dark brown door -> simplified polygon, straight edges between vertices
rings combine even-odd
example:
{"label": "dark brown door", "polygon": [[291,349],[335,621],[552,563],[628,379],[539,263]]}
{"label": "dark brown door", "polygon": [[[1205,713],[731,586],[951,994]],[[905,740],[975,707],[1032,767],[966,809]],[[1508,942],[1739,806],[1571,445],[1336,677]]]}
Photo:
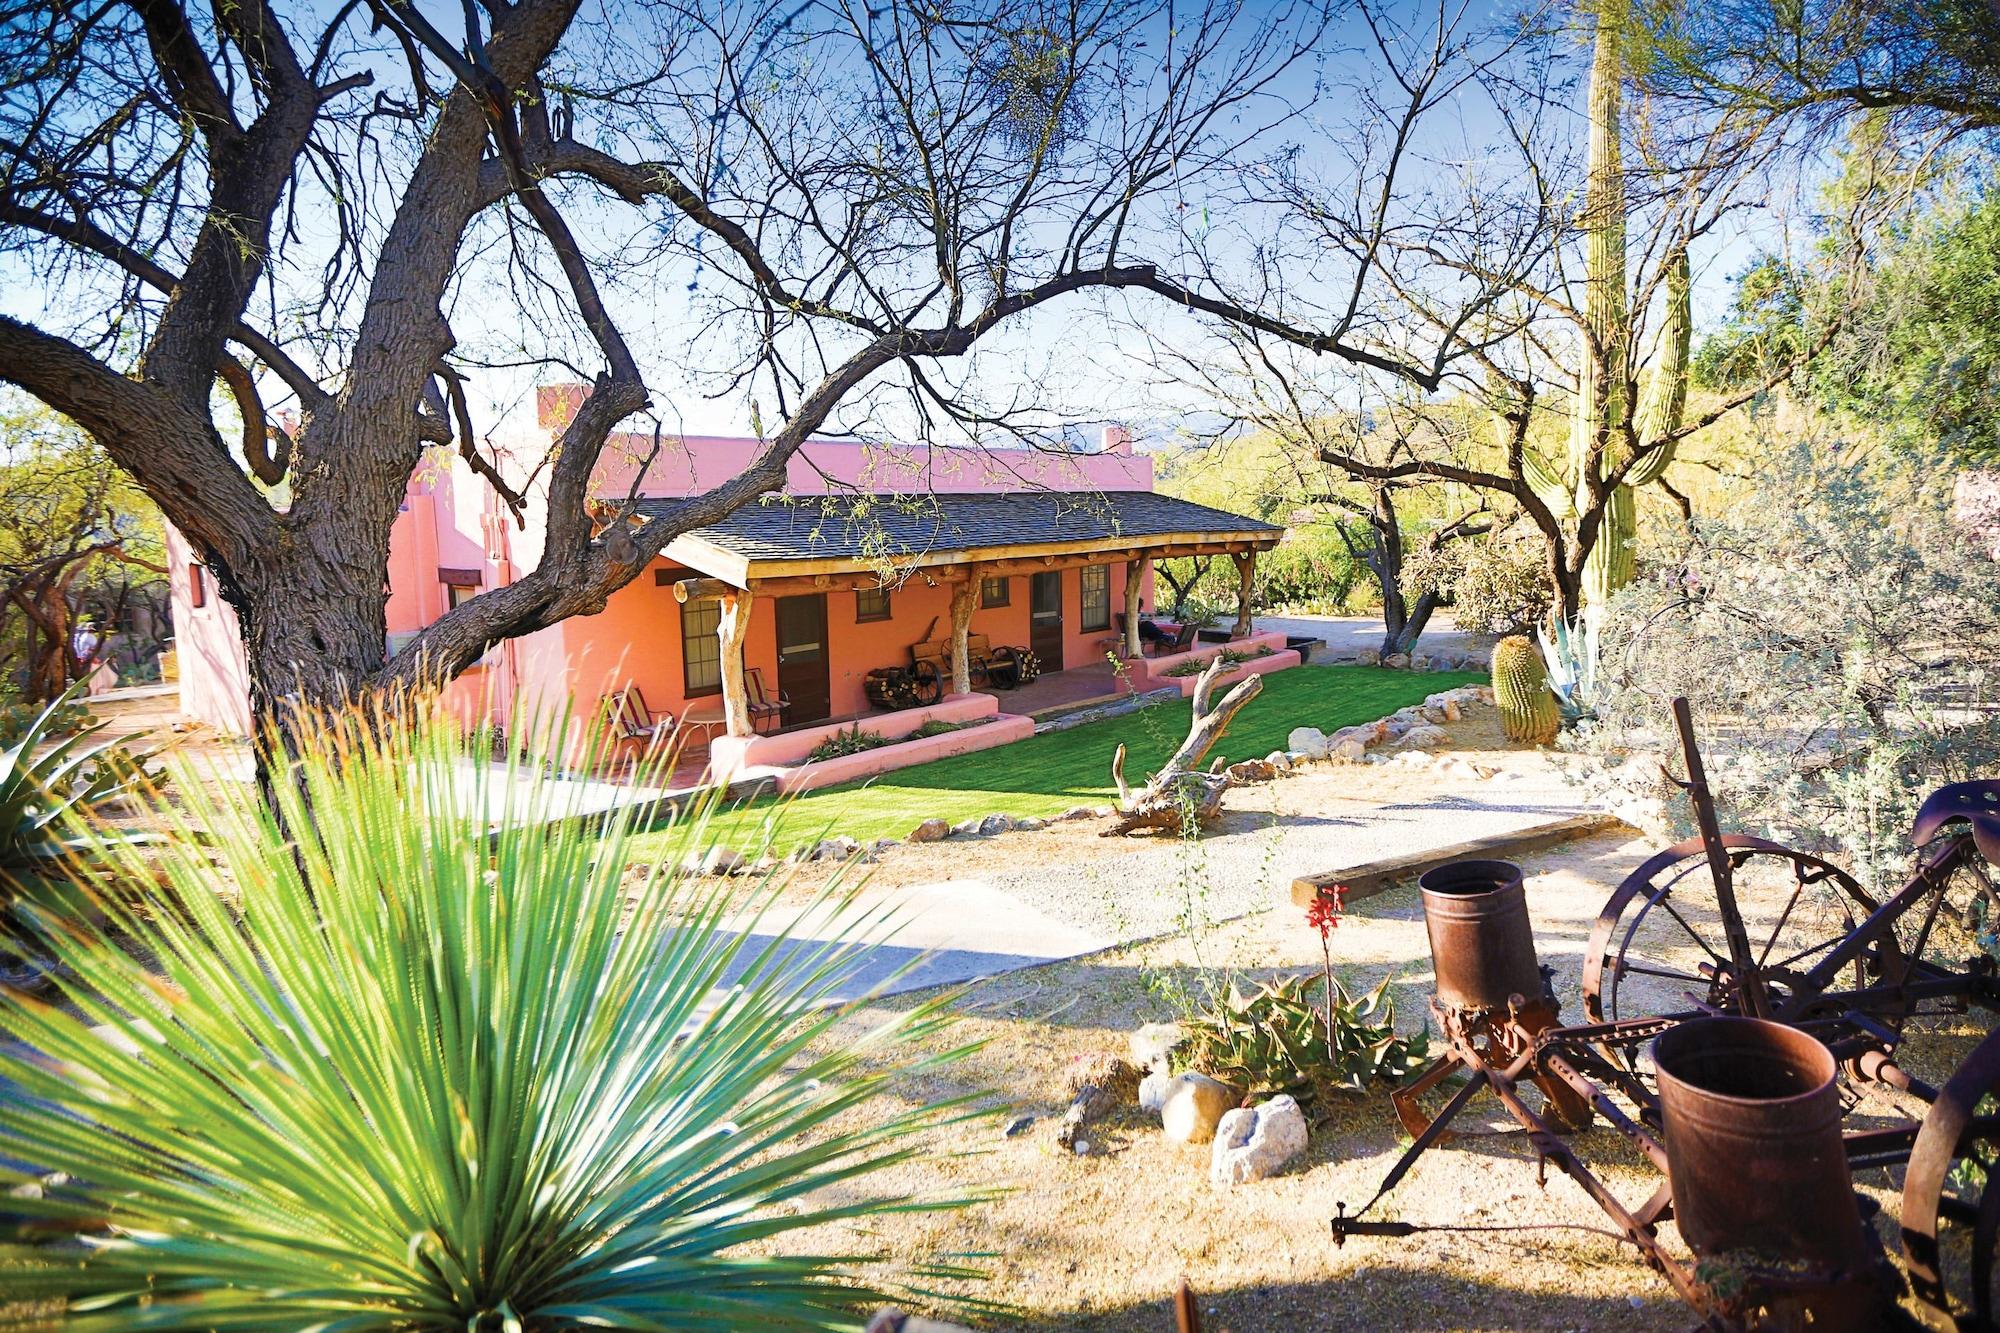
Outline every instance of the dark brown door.
{"label": "dark brown door", "polygon": [[787,721],[794,724],[825,719],[830,715],[829,667],[826,628],[826,598],[824,594],[781,597],[776,600],[776,629],[778,660],[778,689],[791,701]]}
{"label": "dark brown door", "polygon": [[1043,670],[1062,670],[1064,664],[1063,651],[1064,633],[1062,603],[1062,582],[1060,570],[1033,574],[1030,581],[1031,650],[1039,660]]}

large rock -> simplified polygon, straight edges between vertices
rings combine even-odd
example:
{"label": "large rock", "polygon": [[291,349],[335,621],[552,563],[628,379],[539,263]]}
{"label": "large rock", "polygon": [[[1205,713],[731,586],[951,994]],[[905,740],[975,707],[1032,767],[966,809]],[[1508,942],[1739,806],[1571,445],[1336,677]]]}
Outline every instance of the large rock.
{"label": "large rock", "polygon": [[1158,1114],[1162,1111],[1167,1092],[1176,1076],[1161,1071],[1148,1074],[1140,1083],[1137,1095],[1138,1104],[1142,1112]]}
{"label": "large rock", "polygon": [[1371,648],[1365,648],[1357,651],[1354,658],[1357,665],[1374,667],[1381,664],[1382,660],[1379,649]]}
{"label": "large rock", "polygon": [[1143,1025],[1128,1035],[1128,1051],[1131,1062],[1142,1070],[1165,1071],[1173,1052],[1187,1041],[1186,1030],[1179,1023],[1157,1022]]}
{"label": "large rock", "polygon": [[1366,756],[1366,746],[1358,737],[1351,737],[1341,741],[1333,747],[1330,757],[1342,762],[1353,763],[1361,762]]}
{"label": "large rock", "polygon": [[1308,1136],[1305,1119],[1294,1097],[1283,1093],[1254,1108],[1240,1108],[1227,1113],[1217,1125],[1211,1154],[1210,1181],[1215,1188],[1227,1188],[1273,1176],[1305,1151]]}
{"label": "large rock", "polygon": [[1420,725],[1405,733],[1399,741],[1399,748],[1406,750],[1425,750],[1438,748],[1448,744],[1449,736],[1442,728],[1432,725]]}
{"label": "large rock", "polygon": [[963,820],[951,825],[949,832],[953,836],[975,836],[980,832],[981,822],[978,818],[974,817]]}
{"label": "large rock", "polygon": [[941,818],[929,818],[922,821],[907,837],[907,841],[913,843],[922,843],[940,841],[947,837],[951,831],[950,823]]}
{"label": "large rock", "polygon": [[1241,1099],[1236,1089],[1199,1072],[1187,1072],[1175,1077],[1166,1088],[1161,1105],[1162,1126],[1167,1138],[1175,1142],[1194,1143],[1206,1142],[1214,1136],[1218,1121]]}
{"label": "large rock", "polygon": [[1410,655],[1408,663],[1409,669],[1414,672],[1425,672],[1432,669],[1432,658],[1429,654],[1415,653]]}
{"label": "large rock", "polygon": [[1381,659],[1381,666],[1392,669],[1407,669],[1410,665],[1409,655],[1401,653],[1396,653]]}
{"label": "large rock", "polygon": [[1265,757],[1265,762],[1269,764],[1276,770],[1286,770],[1293,766],[1292,761],[1288,753],[1283,750],[1274,750]]}
{"label": "large rock", "polygon": [[1076,1099],[1086,1088],[1095,1087],[1107,1092],[1116,1102],[1135,1098],[1142,1072],[1141,1067],[1109,1051],[1093,1051],[1078,1056],[1071,1060],[1064,1072],[1064,1095]]}
{"label": "large rock", "polygon": [[1226,771],[1231,779],[1240,783],[1255,783],[1271,781],[1277,776],[1277,769],[1267,761],[1259,759],[1252,759],[1238,762],[1229,766]]}
{"label": "large rock", "polygon": [[1311,759],[1325,758],[1329,748],[1327,735],[1316,727],[1297,727],[1290,732],[1287,739],[1287,751]]}
{"label": "large rock", "polygon": [[1040,818],[1024,818],[1015,820],[1013,827],[1017,831],[1039,831],[1045,829],[1048,825],[1048,821]]}
{"label": "large rock", "polygon": [[1016,824],[1012,817],[1002,813],[995,813],[985,817],[978,823],[978,832],[983,836],[992,836],[1012,830]]}
{"label": "large rock", "polygon": [[860,850],[860,845],[857,840],[846,836],[838,836],[821,841],[813,847],[810,859],[818,861],[845,861],[854,857]]}

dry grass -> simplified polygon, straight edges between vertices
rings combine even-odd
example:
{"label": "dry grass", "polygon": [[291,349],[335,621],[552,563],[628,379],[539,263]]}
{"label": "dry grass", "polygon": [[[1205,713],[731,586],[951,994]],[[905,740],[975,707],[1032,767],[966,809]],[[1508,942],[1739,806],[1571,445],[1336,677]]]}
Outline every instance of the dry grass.
{"label": "dry grass", "polygon": [[[1183,938],[1005,976],[974,987],[957,1004],[963,1020],[954,1038],[986,1042],[951,1078],[905,1088],[913,1100],[984,1090],[1000,1116],[963,1127],[940,1147],[959,1156],[895,1172],[893,1185],[918,1193],[1005,1187],[1007,1196],[964,1215],[907,1219],[876,1230],[874,1240],[902,1259],[945,1251],[987,1253],[988,1294],[1017,1304],[1025,1328],[1155,1333],[1173,1327],[1169,1296],[1182,1276],[1199,1292],[1212,1329],[1687,1329],[1692,1316],[1625,1246],[1588,1229],[1446,1234],[1331,1245],[1326,1224],[1337,1204],[1362,1205],[1406,1143],[1383,1093],[1342,1100],[1315,1130],[1307,1159],[1280,1177],[1224,1195],[1206,1183],[1207,1147],[1172,1145],[1133,1107],[1093,1132],[1089,1156],[1070,1156],[1052,1143],[1064,1065],[1083,1052],[1122,1049],[1125,1033],[1141,1022],[1171,1016],[1148,983],[1163,977],[1191,983],[1200,965],[1254,974],[1318,965],[1318,941],[1293,914],[1272,912],[1237,921],[1200,940]],[[1504,1116],[1487,1112],[1460,1121],[1490,1129],[1429,1153],[1374,1216],[1432,1223],[1599,1227],[1605,1219],[1576,1185],[1554,1172],[1542,1190],[1526,1143]],[[1651,849],[1641,841],[1609,835],[1523,858],[1543,961],[1555,968],[1566,1014],[1581,1021],[1577,982],[1590,925],[1611,887]],[[1351,985],[1391,981],[1406,1026],[1421,1016],[1431,985],[1420,910],[1409,888],[1360,903],[1336,935],[1338,966]],[[1599,1126],[1578,1139],[1581,1154],[1629,1204],[1643,1201],[1659,1179],[1614,1132]],[[1975,1037],[1969,1030],[1914,1038],[1907,1062],[1936,1078]],[[1004,1140],[997,1125],[1022,1110],[1039,1118],[1027,1135]],[[1861,1183],[1894,1209],[1893,1183],[1879,1170]]]}

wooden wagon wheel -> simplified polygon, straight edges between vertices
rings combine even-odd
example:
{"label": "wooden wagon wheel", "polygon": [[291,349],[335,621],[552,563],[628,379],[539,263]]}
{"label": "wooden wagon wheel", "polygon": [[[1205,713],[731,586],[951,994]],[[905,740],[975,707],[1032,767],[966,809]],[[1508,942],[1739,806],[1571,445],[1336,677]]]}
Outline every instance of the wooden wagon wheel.
{"label": "wooden wagon wheel", "polygon": [[[1686,1012],[1702,1008],[1739,1013],[1742,979],[1735,975],[1701,840],[1686,840],[1651,857],[1622,882],[1601,911],[1587,947],[1582,984],[1585,1012],[1593,1023]],[[1745,913],[1743,924],[1756,960],[1756,971],[1774,1001],[1796,1000],[1817,992],[1805,974],[1878,906],[1853,878],[1824,860],[1761,838],[1730,834],[1723,839],[1742,899],[1746,887],[1774,877],[1791,887],[1775,904],[1760,905]],[[1900,980],[1906,971],[1902,951],[1892,936],[1871,946],[1839,974],[1842,984],[1856,987]],[[1637,1056],[1629,1050],[1616,1056],[1629,1068]]]}
{"label": "wooden wagon wheel", "polygon": [[1905,1260],[1914,1294],[1960,1330],[1994,1329],[1996,1245],[2000,1245],[2000,1183],[1993,1178],[2000,1165],[2000,1116],[1996,1116],[1996,1094],[2000,1094],[2000,1032],[1984,1039],[1941,1089],[1918,1134],[1904,1178],[1900,1220]]}
{"label": "wooden wagon wheel", "polygon": [[909,670],[909,684],[910,694],[915,706],[929,706],[937,703],[943,696],[942,676],[936,664],[928,660],[918,660]]}

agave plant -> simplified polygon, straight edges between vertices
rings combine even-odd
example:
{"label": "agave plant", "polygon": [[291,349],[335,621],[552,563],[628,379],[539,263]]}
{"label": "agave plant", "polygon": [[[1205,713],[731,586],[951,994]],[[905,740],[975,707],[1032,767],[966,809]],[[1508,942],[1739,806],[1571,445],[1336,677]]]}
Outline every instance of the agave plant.
{"label": "agave plant", "polygon": [[15,920],[22,902],[38,902],[45,911],[70,903],[71,863],[107,838],[104,830],[84,837],[88,819],[101,805],[131,794],[145,782],[144,761],[126,749],[130,736],[88,745],[108,725],[100,721],[79,727],[49,742],[67,727],[74,727],[77,702],[84,687],[80,682],[33,717],[13,743],[0,752],[0,922]]}
{"label": "agave plant", "polygon": [[[104,923],[61,922],[26,908],[65,970],[60,1006],[0,992],[0,1077],[21,1094],[0,1103],[0,1164],[10,1223],[0,1223],[0,1292],[62,1311],[69,1329],[529,1330],[586,1326],[641,1330],[851,1328],[856,1306],[920,1294],[926,1280],[972,1275],[954,1262],[886,1272],[855,1238],[870,1217],[966,1204],[869,1186],[869,1174],[919,1155],[928,1132],[970,1111],[960,1102],[896,1101],[892,1084],[951,1061],[942,1000],[919,1004],[868,1025],[832,997],[866,950],[787,938],[764,925],[780,885],[712,889],[672,871],[706,836],[699,816],[636,882],[627,877],[629,818],[580,819],[575,784],[542,778],[566,728],[551,723],[496,766],[489,736],[464,736],[438,710],[298,720],[289,771],[269,797],[188,783],[145,903],[108,896]],[[135,852],[104,839],[93,849],[105,875],[136,871]]]}
{"label": "agave plant", "polygon": [[[1233,982],[1208,1011],[1188,1021],[1189,1041],[1182,1056],[1187,1065],[1252,1094],[1288,1092],[1301,1100],[1320,1099],[1336,1091],[1362,1091],[1373,1079],[1397,1080],[1421,1065],[1428,1056],[1428,1032],[1399,1037],[1386,980],[1374,990],[1358,997],[1349,993],[1335,977],[1302,972],[1267,981],[1246,992]],[[1315,999],[1313,988],[1331,986],[1331,993]]]}
{"label": "agave plant", "polygon": [[1553,620],[1553,636],[1545,628],[1537,631],[1541,653],[1547,668],[1548,686],[1556,697],[1564,727],[1572,727],[1595,717],[1599,639],[1596,618],[1586,612],[1573,625],[1558,617]]}

